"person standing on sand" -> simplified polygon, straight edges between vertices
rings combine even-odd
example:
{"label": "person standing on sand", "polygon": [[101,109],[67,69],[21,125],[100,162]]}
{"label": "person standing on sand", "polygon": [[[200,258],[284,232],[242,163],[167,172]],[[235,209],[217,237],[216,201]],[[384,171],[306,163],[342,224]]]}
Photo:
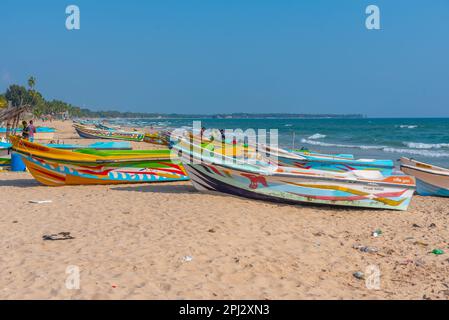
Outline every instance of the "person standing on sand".
{"label": "person standing on sand", "polygon": [[26,121],[22,121],[22,127],[23,125],[22,132],[22,138],[24,139],[28,139],[29,137],[29,133],[28,129],[29,131],[28,125]]}
{"label": "person standing on sand", "polygon": [[34,135],[36,131],[36,129],[33,124],[33,120],[30,120],[28,128],[29,141],[32,142],[34,142]]}

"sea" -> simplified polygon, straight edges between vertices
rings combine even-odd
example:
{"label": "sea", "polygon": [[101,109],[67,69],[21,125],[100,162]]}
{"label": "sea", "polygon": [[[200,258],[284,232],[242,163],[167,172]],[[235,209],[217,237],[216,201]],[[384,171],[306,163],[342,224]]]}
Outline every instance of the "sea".
{"label": "sea", "polygon": [[136,127],[142,127],[191,128],[194,121],[201,121],[202,126],[212,129],[255,129],[278,129],[278,142],[280,147],[294,149],[304,148],[318,152],[338,154],[354,154],[356,158],[373,159],[390,159],[395,161],[404,156],[437,165],[449,168],[449,118],[388,118],[336,119],[331,118],[321,119],[266,119],[238,119],[234,118],[226,119],[214,119],[116,119],[107,121],[115,124]]}

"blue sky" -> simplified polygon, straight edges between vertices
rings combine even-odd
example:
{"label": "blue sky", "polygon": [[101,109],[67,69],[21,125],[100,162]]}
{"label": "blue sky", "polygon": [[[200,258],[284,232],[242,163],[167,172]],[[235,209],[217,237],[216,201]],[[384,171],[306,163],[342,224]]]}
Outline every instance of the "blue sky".
{"label": "blue sky", "polygon": [[[396,0],[340,0],[277,1],[251,0],[167,0],[89,1],[85,0],[57,1],[0,0],[0,92],[12,83],[25,83],[29,74],[37,77],[39,90],[48,98],[58,98],[82,107],[128,111],[191,113],[250,112],[327,113],[362,113],[374,117],[435,116],[449,116],[449,0],[418,1]],[[65,7],[71,4],[77,4],[81,11],[81,30],[69,31],[65,28]],[[366,30],[365,25],[365,7],[370,4],[379,5],[381,12],[381,30]]]}

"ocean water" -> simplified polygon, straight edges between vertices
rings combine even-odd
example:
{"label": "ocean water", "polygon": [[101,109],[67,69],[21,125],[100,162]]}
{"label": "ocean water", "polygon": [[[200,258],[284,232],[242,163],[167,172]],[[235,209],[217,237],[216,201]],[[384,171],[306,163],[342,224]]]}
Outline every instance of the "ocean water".
{"label": "ocean water", "polygon": [[192,120],[201,121],[203,126],[208,128],[243,129],[278,129],[279,137],[279,145],[284,148],[299,148],[304,147],[314,151],[329,153],[344,153],[353,154],[359,158],[391,159],[396,160],[403,156],[409,157],[449,168],[449,118],[437,119],[422,118],[384,119],[368,118],[364,119],[200,119],[116,119],[110,122],[138,127],[150,126],[175,128],[186,127],[192,127]]}

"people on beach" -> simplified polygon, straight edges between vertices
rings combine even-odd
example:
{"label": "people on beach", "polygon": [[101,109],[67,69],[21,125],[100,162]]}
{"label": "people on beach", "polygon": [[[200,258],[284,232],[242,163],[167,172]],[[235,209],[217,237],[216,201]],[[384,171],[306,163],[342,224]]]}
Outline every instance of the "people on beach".
{"label": "people on beach", "polygon": [[28,128],[28,131],[29,141],[34,142],[34,135],[36,131],[36,128],[34,127],[33,120],[30,120]]}
{"label": "people on beach", "polygon": [[200,136],[202,142],[203,140],[203,136],[206,129],[207,128],[203,127],[201,129]]}
{"label": "people on beach", "polygon": [[24,139],[28,139],[29,137],[29,130],[28,123],[26,121],[22,121],[22,138]]}

